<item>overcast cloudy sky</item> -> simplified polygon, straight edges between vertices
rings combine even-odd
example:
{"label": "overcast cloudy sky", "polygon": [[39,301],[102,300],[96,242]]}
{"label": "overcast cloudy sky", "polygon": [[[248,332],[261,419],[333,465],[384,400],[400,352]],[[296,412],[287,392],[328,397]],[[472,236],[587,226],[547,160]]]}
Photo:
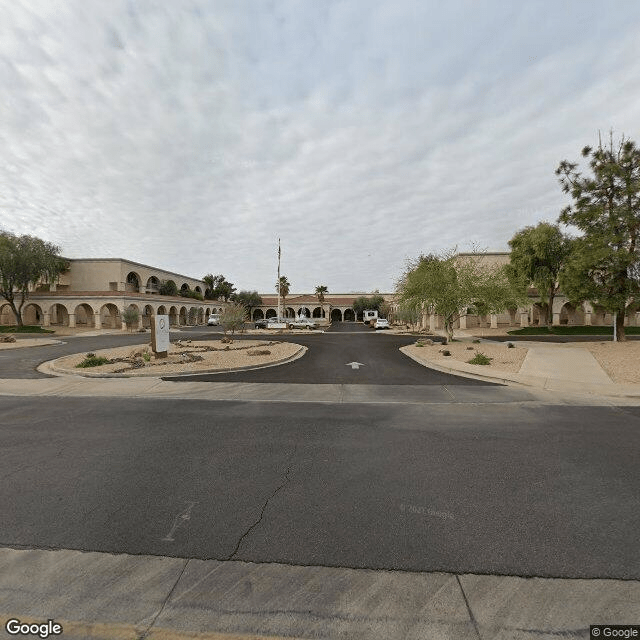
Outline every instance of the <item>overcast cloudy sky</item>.
{"label": "overcast cloudy sky", "polygon": [[448,248],[504,250],[514,232],[526,225],[556,218],[565,201],[553,172],[561,159],[578,159],[581,147],[597,142],[597,131],[623,133],[640,142],[640,1],[513,1],[343,0],[176,0],[168,3],[143,0],[9,0],[0,5],[0,229],[32,234],[58,244],[66,257],[121,257],[194,276],[222,273],[239,288],[272,292],[276,277],[278,236],[282,238],[282,270],[298,293],[324,283],[333,292],[391,290],[407,258]]}

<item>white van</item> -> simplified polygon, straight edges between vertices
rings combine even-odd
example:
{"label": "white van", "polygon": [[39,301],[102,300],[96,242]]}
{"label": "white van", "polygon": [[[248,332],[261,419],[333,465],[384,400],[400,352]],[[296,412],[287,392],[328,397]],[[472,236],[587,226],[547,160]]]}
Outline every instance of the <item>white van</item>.
{"label": "white van", "polygon": [[376,310],[364,310],[363,313],[363,320],[364,324],[376,323],[375,322],[378,317],[378,311]]}
{"label": "white van", "polygon": [[220,324],[220,318],[219,314],[211,314],[208,318],[207,322],[208,326],[216,326]]}

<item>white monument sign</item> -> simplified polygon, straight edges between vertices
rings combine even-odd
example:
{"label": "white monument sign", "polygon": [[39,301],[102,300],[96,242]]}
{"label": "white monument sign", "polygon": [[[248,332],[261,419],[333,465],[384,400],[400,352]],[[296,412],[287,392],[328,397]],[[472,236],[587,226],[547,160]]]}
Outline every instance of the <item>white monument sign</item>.
{"label": "white monument sign", "polygon": [[169,328],[169,315],[153,315],[151,318],[151,327],[152,351],[161,357],[166,357],[170,345]]}

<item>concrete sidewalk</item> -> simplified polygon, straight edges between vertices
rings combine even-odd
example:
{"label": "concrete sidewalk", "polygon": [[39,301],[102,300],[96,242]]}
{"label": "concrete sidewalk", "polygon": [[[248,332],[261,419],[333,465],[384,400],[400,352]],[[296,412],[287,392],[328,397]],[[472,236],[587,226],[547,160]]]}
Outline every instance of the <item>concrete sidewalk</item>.
{"label": "concrete sidewalk", "polygon": [[[423,355],[409,355],[403,347],[401,351],[419,363],[439,371],[476,379],[504,384],[512,384],[565,394],[585,394],[607,398],[640,398],[640,384],[626,384],[614,383],[590,352],[585,348],[569,343],[544,343],[532,341],[518,341],[518,345],[527,347],[529,351],[518,373],[514,373],[453,360],[441,361],[431,360]],[[455,339],[470,340],[474,338],[471,334],[456,330],[454,334]],[[491,342],[491,339],[481,339],[481,342]]]}
{"label": "concrete sidewalk", "polygon": [[51,619],[62,625],[64,640],[167,640],[171,639],[236,640],[324,638],[406,640],[526,640],[589,638],[589,624],[636,624],[640,619],[640,583],[631,581],[524,578],[486,575],[406,572],[189,559],[59,550],[26,550],[0,549],[0,622],[14,618],[30,624]]}

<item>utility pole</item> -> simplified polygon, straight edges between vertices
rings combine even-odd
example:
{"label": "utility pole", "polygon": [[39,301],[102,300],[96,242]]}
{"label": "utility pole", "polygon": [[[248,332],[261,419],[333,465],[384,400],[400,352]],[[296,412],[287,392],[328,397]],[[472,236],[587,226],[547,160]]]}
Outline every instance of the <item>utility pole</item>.
{"label": "utility pole", "polygon": [[282,318],[281,301],[281,289],[280,270],[281,252],[280,241],[280,237],[278,240],[278,269],[277,273],[278,295],[278,319]]}

